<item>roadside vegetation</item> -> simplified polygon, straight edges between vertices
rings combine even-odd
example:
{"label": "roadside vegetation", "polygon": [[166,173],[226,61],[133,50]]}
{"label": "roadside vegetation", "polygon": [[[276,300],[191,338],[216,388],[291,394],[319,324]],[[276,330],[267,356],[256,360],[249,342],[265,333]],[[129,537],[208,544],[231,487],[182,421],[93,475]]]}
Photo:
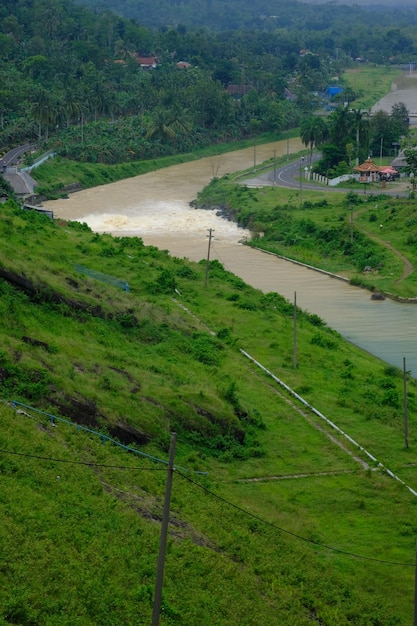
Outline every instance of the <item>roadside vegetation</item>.
{"label": "roadside vegetation", "polygon": [[[383,471],[386,466],[415,490],[416,382],[409,378],[410,446],[404,448],[401,373],[349,344],[314,315],[298,311],[298,365],[293,367],[293,307],[277,293],[263,294],[224,270],[219,261],[210,262],[208,286],[204,287],[206,262],[195,264],[143,245],[140,239],[99,236],[77,222],[58,223],[8,203],[1,208],[0,227],[3,244],[0,254],[1,321],[2,471],[3,488],[1,502],[3,559],[0,605],[3,623],[78,624],[150,623],[165,474],[163,465],[102,441],[101,434],[166,461],[171,430],[178,433],[176,463],[192,474],[178,470],[175,476],[161,624],[225,624],[309,624],[313,616],[324,624],[408,624],[412,615],[415,539],[415,496]],[[240,352],[241,347],[373,454],[376,464],[290,395]],[[52,425],[51,414],[88,428],[88,433],[56,420]],[[13,400],[25,404],[16,411],[8,404]]]}

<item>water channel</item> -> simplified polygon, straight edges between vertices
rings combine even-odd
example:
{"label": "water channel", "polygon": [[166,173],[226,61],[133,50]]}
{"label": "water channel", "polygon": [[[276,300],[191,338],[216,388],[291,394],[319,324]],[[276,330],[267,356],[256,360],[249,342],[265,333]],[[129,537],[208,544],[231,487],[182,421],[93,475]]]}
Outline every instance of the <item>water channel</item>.
{"label": "water channel", "polygon": [[298,139],[291,139],[190,162],[103,186],[75,193],[67,199],[44,203],[46,208],[53,210],[55,217],[86,222],[94,231],[119,236],[140,236],[146,244],[168,250],[172,255],[196,261],[207,258],[208,232],[212,228],[213,236],[210,258],[216,258],[230,271],[239,276],[247,283],[265,292],[276,291],[292,302],[296,292],[298,307],[318,315],[348,340],[388,363],[401,368],[405,357],[407,370],[417,377],[417,305],[398,303],[390,300],[378,301],[371,300],[369,292],[323,274],[244,246],[241,242],[250,236],[249,232],[218,216],[212,211],[196,210],[190,207],[190,203],[213,176],[219,176],[253,167],[254,172],[264,160],[298,151],[302,147]]}

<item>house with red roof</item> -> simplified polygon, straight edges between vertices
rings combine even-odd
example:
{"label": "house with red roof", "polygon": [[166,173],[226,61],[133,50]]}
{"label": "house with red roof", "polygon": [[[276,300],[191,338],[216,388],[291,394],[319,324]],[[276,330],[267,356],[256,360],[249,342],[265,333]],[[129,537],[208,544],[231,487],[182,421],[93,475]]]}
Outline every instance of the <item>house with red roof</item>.
{"label": "house with red roof", "polygon": [[141,68],[146,69],[153,69],[157,67],[157,57],[153,56],[149,57],[143,57],[136,53],[135,52],[134,56],[136,60],[139,64]]}

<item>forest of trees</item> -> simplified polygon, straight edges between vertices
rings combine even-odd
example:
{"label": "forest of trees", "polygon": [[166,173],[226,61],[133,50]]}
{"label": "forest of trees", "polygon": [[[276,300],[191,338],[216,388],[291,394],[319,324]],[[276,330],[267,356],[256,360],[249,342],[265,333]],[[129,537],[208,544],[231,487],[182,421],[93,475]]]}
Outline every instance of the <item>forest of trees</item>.
{"label": "forest of trees", "polygon": [[238,30],[260,30],[273,33],[278,30],[289,30],[303,33],[302,38],[309,37],[316,41],[318,32],[322,34],[322,40],[327,47],[337,46],[349,52],[353,44],[361,55],[372,50],[379,50],[383,53],[393,50],[380,39],[387,25],[397,25],[401,30],[408,29],[402,36],[403,41],[395,41],[395,47],[404,49],[412,43],[412,30],[416,23],[417,15],[411,0],[395,3],[395,8],[386,6],[386,0],[375,1],[377,6],[351,0],[345,3],[341,0],[334,2],[307,3],[299,0],[196,0],[156,0],[151,3],[140,0],[76,0],[82,5],[92,7],[97,13],[107,9],[154,29],[169,27],[203,28],[212,32],[224,32]]}
{"label": "forest of trees", "polygon": [[393,104],[390,114],[381,110],[370,116],[367,111],[341,106],[331,113],[326,120],[316,115],[307,116],[301,121],[300,135],[303,142],[310,151],[310,162],[314,147],[320,147],[322,155],[319,161],[314,164],[313,170],[325,176],[334,177],[351,172],[353,166],[361,163],[370,156],[395,155],[401,138],[402,142],[409,134],[409,113],[404,103]]}
{"label": "forest of trees", "polygon": [[[181,25],[152,27],[144,25],[146,10],[137,20],[114,13],[100,6],[82,6],[70,0],[4,0],[0,8],[0,153],[22,142],[32,141],[79,161],[114,163],[188,151],[214,143],[252,137],[264,132],[275,133],[298,126],[316,110],[320,92],[361,54],[375,60],[406,61],[417,49],[417,35],[412,28],[417,12],[410,9],[408,24],[393,27],[389,12],[373,15],[356,7],[315,7],[298,3],[281,3],[278,23],[267,19],[254,20],[248,3],[239,4],[241,13],[247,12],[247,23],[235,30],[222,31],[221,13],[214,11],[215,2],[177,5],[198,16],[203,5],[217,15],[217,30]],[[137,58],[151,56],[157,59],[156,69],[144,70]],[[113,8],[120,12],[124,5],[115,1]],[[164,5],[160,4],[160,16],[164,16]],[[375,139],[369,134],[366,146]],[[354,142],[357,131],[350,131]]]}

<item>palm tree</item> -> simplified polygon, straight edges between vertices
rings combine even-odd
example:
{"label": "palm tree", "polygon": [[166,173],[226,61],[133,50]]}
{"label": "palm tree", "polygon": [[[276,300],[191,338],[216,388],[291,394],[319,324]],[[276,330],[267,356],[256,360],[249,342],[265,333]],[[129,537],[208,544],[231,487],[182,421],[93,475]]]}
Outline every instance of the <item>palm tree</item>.
{"label": "palm tree", "polygon": [[158,109],[153,113],[151,121],[146,132],[145,139],[158,138],[167,140],[172,139],[176,136],[176,131],[170,126],[171,119],[167,115],[166,111],[162,109]]}
{"label": "palm tree", "polygon": [[301,129],[300,136],[302,141],[305,146],[310,148],[309,160],[310,166],[312,162],[313,148],[323,143],[327,137],[327,125],[321,117],[311,116],[304,119],[301,125]]}
{"label": "palm tree", "polygon": [[360,134],[365,128],[369,121],[363,118],[368,117],[368,112],[360,109],[351,109],[350,113],[355,131],[356,137],[356,166],[360,165],[359,164],[360,140]]}
{"label": "palm tree", "polygon": [[65,118],[67,128],[69,128],[71,121],[79,119],[81,111],[82,105],[82,100],[80,96],[77,92],[78,85],[74,81],[67,84],[63,96],[63,107]]}
{"label": "palm tree", "polygon": [[163,140],[174,140],[176,137],[178,132],[183,132],[188,133],[191,129],[191,125],[184,115],[185,111],[180,109],[179,107],[173,107],[173,109],[169,111],[162,109],[157,109],[152,116],[152,120],[145,135],[145,139],[156,138]]}
{"label": "palm tree", "polygon": [[34,98],[31,109],[32,118],[38,123],[38,139],[41,140],[42,134],[42,126],[44,129],[45,140],[48,141],[49,133],[49,128],[58,122],[60,110],[59,101],[55,94],[49,90],[40,87],[35,91]]}

